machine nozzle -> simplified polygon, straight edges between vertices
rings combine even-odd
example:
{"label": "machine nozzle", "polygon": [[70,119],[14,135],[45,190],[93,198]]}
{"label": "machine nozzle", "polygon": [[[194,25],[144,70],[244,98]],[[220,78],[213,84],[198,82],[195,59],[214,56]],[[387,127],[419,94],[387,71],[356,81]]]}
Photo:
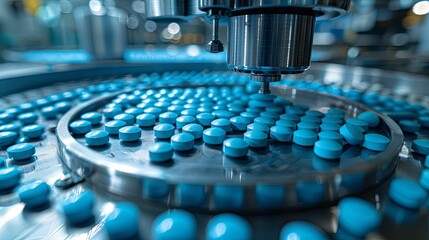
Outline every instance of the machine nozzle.
{"label": "machine nozzle", "polygon": [[253,74],[253,72],[251,76],[252,80],[253,80],[261,83],[261,87],[259,91],[259,93],[265,94],[269,94],[271,93],[270,88],[270,83],[280,81],[281,77],[281,75],[277,74]]}
{"label": "machine nozzle", "polygon": [[218,39],[219,19],[220,16],[218,15],[213,15],[212,18],[212,40],[208,43],[206,47],[207,51],[211,52],[212,53],[216,53],[223,52],[224,50],[224,46],[222,42]]}

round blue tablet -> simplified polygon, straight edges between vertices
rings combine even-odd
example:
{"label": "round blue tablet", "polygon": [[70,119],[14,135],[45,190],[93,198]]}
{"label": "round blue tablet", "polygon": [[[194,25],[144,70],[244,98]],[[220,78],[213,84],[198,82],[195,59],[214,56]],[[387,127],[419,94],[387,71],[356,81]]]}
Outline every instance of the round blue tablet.
{"label": "round blue tablet", "polygon": [[102,117],[102,115],[100,113],[96,112],[90,112],[82,115],[81,118],[83,120],[89,121],[92,125],[96,125],[101,123]]}
{"label": "round blue tablet", "polygon": [[173,135],[171,138],[171,144],[174,150],[179,151],[186,151],[190,150],[194,148],[194,136],[188,133],[178,133],[180,134]]}
{"label": "round blue tablet", "polygon": [[19,121],[20,121],[22,125],[27,125],[35,123],[38,119],[38,117],[37,113],[33,112],[26,112],[21,114],[17,117]]}
{"label": "round blue tablet", "polygon": [[43,117],[47,119],[54,119],[56,118],[58,113],[57,109],[53,106],[46,106],[48,107],[43,107],[40,112]]}
{"label": "round blue tablet", "polygon": [[15,143],[15,142],[19,137],[19,136],[16,132],[12,132],[6,131],[8,132],[0,132],[0,146],[2,147],[9,146]]}
{"label": "round blue tablet", "polygon": [[314,151],[315,155],[321,158],[329,160],[338,159],[340,158],[342,151],[342,145],[335,141],[331,140],[320,140],[314,143]]}
{"label": "round blue tablet", "polygon": [[173,148],[170,143],[162,142],[156,142],[158,143],[153,143],[149,148],[149,157],[151,162],[163,162],[172,159],[173,155]]}
{"label": "round blue tablet", "polygon": [[191,123],[196,123],[196,118],[192,116],[181,116],[176,119],[176,125],[177,129],[180,129],[184,127],[182,126],[184,126]]}
{"label": "round blue tablet", "polygon": [[425,128],[429,128],[429,116],[420,116],[418,119],[419,124],[423,127]]}
{"label": "round blue tablet", "polygon": [[32,208],[42,206],[48,203],[49,201],[49,195],[51,191],[51,189],[49,185],[43,181],[37,180],[38,181],[33,181],[20,186],[17,191],[21,202],[25,203],[26,207]]}
{"label": "round blue tablet", "polygon": [[349,118],[351,119],[347,119],[346,122],[348,124],[354,125],[360,127],[366,131],[367,131],[369,127],[369,123],[367,121],[355,118]]}
{"label": "round blue tablet", "polygon": [[201,113],[196,116],[197,123],[205,127],[209,127],[210,126],[212,121],[215,120],[215,116],[213,114],[209,113]]}
{"label": "round blue tablet", "polygon": [[245,118],[251,123],[253,123],[254,119],[259,116],[259,114],[255,112],[249,112],[248,111],[240,113],[240,116]]}
{"label": "round blue tablet", "polygon": [[314,144],[317,140],[317,133],[311,130],[297,130],[293,132],[293,137],[292,139],[294,143],[298,145],[305,146],[310,147],[308,146],[313,146]]}
{"label": "round blue tablet", "polygon": [[322,132],[326,131],[330,131],[339,132],[339,129],[342,127],[338,124],[334,123],[323,123],[320,125],[320,129]]}
{"label": "round blue tablet", "polygon": [[163,111],[161,108],[154,107],[150,107],[145,109],[144,110],[145,113],[149,113],[155,115],[157,119],[159,116]]}
{"label": "round blue tablet", "polygon": [[104,109],[103,110],[103,115],[104,115],[106,119],[113,119],[113,117],[121,113],[122,113],[122,112],[121,108],[106,108]]}
{"label": "round blue tablet", "polygon": [[119,129],[119,139],[122,141],[127,142],[131,142],[139,140],[141,136],[141,132],[142,132],[140,128],[135,126],[126,126]]}
{"label": "round blue tablet", "polygon": [[[282,126],[274,126],[270,128],[270,138],[279,142],[289,142],[292,140],[293,130],[290,128]],[[284,120],[279,120],[282,121],[286,121]]]}
{"label": "round blue tablet", "polygon": [[182,116],[192,116],[194,117],[200,113],[195,109],[185,109],[181,111],[180,114]]}
{"label": "round blue tablet", "polygon": [[176,119],[178,116],[178,114],[174,112],[165,112],[159,115],[159,121],[160,123],[164,123],[175,124],[176,123]]}
{"label": "round blue tablet", "polygon": [[338,206],[339,213],[338,220],[340,227],[344,229],[347,232],[357,237],[362,238],[368,234],[373,231],[380,225],[381,221],[381,214],[377,211],[375,207],[369,203],[361,199],[355,198],[346,198],[341,200]]}
{"label": "round blue tablet", "polygon": [[285,196],[286,192],[285,190],[285,186],[281,185],[265,184],[257,184],[256,189],[256,198],[258,206],[264,208],[278,208],[282,206],[285,202]]}
{"label": "round blue tablet", "polygon": [[331,131],[323,131],[325,132],[320,132],[318,135],[319,140],[331,140],[336,142],[340,144],[341,145],[343,145],[343,137],[340,133]]}
{"label": "round blue tablet", "polygon": [[86,135],[85,133],[85,139],[86,143],[90,146],[94,146],[94,147],[98,146],[102,146],[108,143],[109,141],[109,134],[107,131],[103,130],[94,130],[90,132],[89,131]]}
{"label": "round blue tablet", "polygon": [[105,124],[105,130],[111,135],[115,135],[119,134],[119,129],[126,126],[127,125],[126,122],[119,120],[113,120],[106,123]]}
{"label": "round blue tablet", "polygon": [[254,119],[254,123],[257,123],[262,124],[268,127],[269,128],[275,125],[275,120],[271,118],[265,117],[258,117]]}
{"label": "round blue tablet", "polygon": [[246,118],[242,116],[235,116],[230,119],[230,124],[231,122],[232,129],[240,131],[245,131],[247,129],[247,125],[250,124],[250,121]]}
{"label": "round blue tablet", "polygon": [[5,124],[0,126],[0,132],[13,132],[20,133],[21,127],[20,125],[12,123],[8,123],[10,124]]}
{"label": "round blue tablet", "polygon": [[70,131],[75,134],[85,134],[91,131],[92,129],[92,127],[91,122],[90,122],[86,120],[78,120],[73,122],[72,122],[69,127],[70,127]]}
{"label": "round blue tablet", "polygon": [[64,102],[59,102],[55,104],[55,107],[59,113],[65,113],[71,109],[72,105],[68,102],[62,101]]}
{"label": "round blue tablet", "polygon": [[322,112],[315,110],[309,110],[305,112],[305,116],[312,116],[316,117],[320,119],[324,117],[324,114]]}
{"label": "round blue tablet", "polygon": [[281,115],[275,112],[265,111],[266,112],[262,112],[261,111],[260,116],[263,117],[269,118],[275,120],[273,121],[279,120],[279,116]]}
{"label": "round blue tablet", "polygon": [[203,131],[203,141],[208,144],[215,145],[217,145],[222,144],[226,137],[226,133],[223,129],[219,128],[209,128]]}
{"label": "round blue tablet", "polygon": [[211,122],[211,127],[214,128],[216,127],[219,128],[223,129],[226,132],[231,132],[232,130],[231,124],[230,120],[222,118],[220,119],[216,119]]}
{"label": "round blue tablet", "polygon": [[[419,180],[419,184],[427,191],[429,191],[429,169],[424,169],[421,173]],[[425,158],[428,159],[429,159],[429,157]]]}
{"label": "round blue tablet", "polygon": [[321,119],[323,125],[323,123],[326,123],[341,124],[343,124],[343,120],[339,118],[331,117],[329,117],[325,116],[325,117]]}
{"label": "round blue tablet", "polygon": [[66,199],[62,201],[62,207],[65,219],[69,224],[74,225],[79,225],[92,220],[93,216],[93,208],[95,200],[94,192],[90,191],[85,191],[78,194],[72,195]]}
{"label": "round blue tablet", "polygon": [[143,113],[145,114],[141,114],[136,117],[136,122],[138,126],[143,127],[151,127],[155,125],[156,121],[156,116],[153,114]]}
{"label": "round blue tablet", "polygon": [[268,136],[266,133],[259,131],[248,131],[244,133],[244,141],[246,141],[250,147],[253,147],[258,148],[267,146],[268,140]]}
{"label": "round blue tablet", "polygon": [[351,145],[357,145],[362,143],[364,137],[361,131],[357,126],[349,124],[345,124],[340,128],[340,132],[343,136],[347,143],[348,143]]}
{"label": "round blue tablet", "polygon": [[277,97],[273,94],[267,94],[258,93],[250,95],[250,99],[253,100],[267,102],[273,102],[276,98]]}
{"label": "round blue tablet", "polygon": [[228,138],[230,139],[226,139],[223,143],[223,152],[225,156],[236,158],[243,157],[247,155],[249,146],[247,142],[240,138]]}
{"label": "round blue tablet", "polygon": [[208,223],[206,229],[206,240],[226,240],[230,239],[241,240],[248,240],[252,239],[252,228],[250,224],[243,218],[237,215],[229,213],[223,213],[225,214],[220,214],[213,217]]}
{"label": "round blue tablet", "polygon": [[158,240],[184,239],[197,239],[197,222],[194,216],[188,212],[183,210],[174,209],[162,213],[156,217],[152,224],[151,239]]}
{"label": "round blue tablet", "polygon": [[323,230],[313,224],[307,222],[301,221],[294,221],[286,224],[282,227],[279,240],[289,240],[293,239],[306,240],[328,240],[329,238]]}
{"label": "round blue tablet", "polygon": [[171,124],[166,123],[162,123],[157,125],[153,128],[153,133],[156,138],[162,139],[166,139],[170,138],[174,135],[175,129],[175,127]]}
{"label": "round blue tablet", "polygon": [[110,240],[114,240],[133,239],[138,239],[140,224],[140,210],[135,204],[127,202],[118,203],[113,210],[107,217],[104,223],[104,228]]}
{"label": "round blue tablet", "polygon": [[305,122],[314,123],[319,125],[321,123],[321,119],[317,117],[313,116],[305,115],[301,117],[300,118],[300,122]]}
{"label": "round blue tablet", "polygon": [[17,161],[21,160],[25,160],[30,158],[36,153],[36,149],[34,145],[30,143],[19,143],[21,144],[16,144],[11,146],[7,148],[7,153],[10,159],[11,158]]}
{"label": "round blue tablet", "polygon": [[135,117],[139,115],[144,113],[143,109],[132,107],[134,108],[130,108],[126,109],[124,113],[133,115]]}
{"label": "round blue tablet", "polygon": [[284,114],[280,115],[280,120],[286,120],[291,121],[297,123],[299,122],[300,118],[300,116],[293,114]]}
{"label": "round blue tablet", "polygon": [[308,130],[316,132],[316,133],[319,132],[319,125],[317,123],[309,122],[301,122],[297,124],[297,129],[300,130]]}
{"label": "round blue tablet", "polygon": [[195,123],[190,123],[192,124],[188,124],[183,127],[182,130],[183,133],[188,133],[194,136],[195,139],[199,139],[202,138],[204,128],[200,125]]}
{"label": "round blue tablet", "polygon": [[212,114],[216,117],[214,118],[223,119],[229,119],[234,116],[235,116],[235,114],[229,111],[225,110],[215,110],[217,111],[213,111]]}
{"label": "round blue tablet", "polygon": [[247,126],[247,131],[259,131],[263,132],[267,134],[269,133],[269,129],[270,129],[269,127],[263,124],[257,123],[252,123],[248,125]]}
{"label": "round blue tablet", "polygon": [[407,133],[414,133],[419,131],[421,127],[422,126],[418,123],[414,121],[408,120],[401,120],[400,122],[399,120],[399,125],[402,131],[406,132]]}
{"label": "round blue tablet", "polygon": [[5,167],[6,165],[6,159],[2,157],[0,157],[0,169]]}
{"label": "round blue tablet", "polygon": [[302,116],[305,114],[305,111],[298,107],[294,106],[290,106],[286,108],[286,114],[291,114],[295,115]]}
{"label": "round blue tablet", "polygon": [[411,149],[416,152],[423,155],[429,155],[429,140],[425,139],[415,139],[417,140],[413,140],[411,145]]}
{"label": "round blue tablet", "polygon": [[389,189],[389,197],[398,204],[406,208],[413,209],[417,209],[425,204],[426,200],[427,200],[428,194],[425,189],[422,188],[418,183],[411,180],[400,178],[395,178],[391,183]]}
{"label": "round blue tablet", "polygon": [[9,167],[5,168],[0,168],[0,189],[1,191],[8,190],[12,189],[19,185],[22,175],[21,170],[17,167]]}
{"label": "round blue tablet", "polygon": [[390,139],[380,134],[365,134],[364,137],[363,147],[364,147],[370,150],[377,151],[384,151],[387,147],[390,142]]}
{"label": "round blue tablet", "polygon": [[124,122],[128,125],[133,125],[135,120],[135,119],[134,115],[125,113],[122,113],[117,115],[112,119],[117,120],[119,120]]}
{"label": "round blue tablet", "polygon": [[5,124],[12,122],[14,119],[14,115],[9,113],[1,113],[0,116],[0,121],[4,123]]}
{"label": "round blue tablet", "polygon": [[30,125],[23,127],[21,131],[23,135],[24,136],[29,138],[32,139],[40,138],[43,134],[45,130],[44,126],[35,124],[34,125]]}
{"label": "round blue tablet", "polygon": [[358,115],[357,118],[364,121],[368,122],[370,128],[371,127],[377,127],[379,125],[380,121],[380,119],[376,113],[367,111],[368,112],[363,112]]}

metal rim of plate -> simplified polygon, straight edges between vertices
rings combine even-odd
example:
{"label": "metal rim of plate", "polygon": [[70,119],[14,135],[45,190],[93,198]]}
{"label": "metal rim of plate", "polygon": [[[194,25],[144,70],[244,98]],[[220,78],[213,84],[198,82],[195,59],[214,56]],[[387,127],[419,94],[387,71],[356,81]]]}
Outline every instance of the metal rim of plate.
{"label": "metal rim of plate", "polygon": [[[238,211],[266,211],[270,209],[301,209],[334,202],[347,195],[360,193],[370,189],[385,181],[393,172],[396,168],[398,156],[403,144],[403,135],[398,125],[391,119],[384,115],[377,113],[381,120],[379,128],[389,136],[391,141],[386,150],[364,160],[359,156],[352,157],[351,162],[363,161],[341,168],[329,167],[330,162],[323,160],[322,164],[328,164],[325,170],[287,175],[268,175],[249,174],[245,171],[241,172],[237,171],[243,163],[231,161],[230,169],[224,171],[219,177],[211,178],[203,172],[200,176],[195,176],[196,169],[177,176],[169,172],[168,168],[162,165],[146,164],[132,162],[119,161],[102,155],[78,142],[69,132],[68,127],[71,122],[77,119],[82,113],[98,109],[122,92],[118,92],[96,98],[76,107],[63,116],[57,124],[58,151],[64,165],[71,171],[86,178],[88,182],[98,188],[119,195],[164,206],[179,207],[189,207],[178,195],[180,187],[184,185],[195,186],[201,186],[204,190],[204,199],[202,203],[190,208],[213,211],[227,210]],[[326,106],[341,108],[346,111],[346,116],[356,116],[359,112],[372,110],[365,105],[340,97],[281,86],[272,88],[273,93],[281,97],[291,100],[296,104],[309,102],[317,104],[309,107],[315,109]],[[277,186],[284,190],[284,197],[279,206],[263,208],[258,201],[258,186]],[[218,204],[217,189],[225,187],[232,187],[232,193],[237,191],[242,194],[243,202],[240,206],[225,207]],[[164,189],[164,194],[153,194],[148,191],[152,189]],[[187,86],[174,86],[177,87],[198,87],[198,85]],[[296,144],[288,144],[289,149]],[[170,88],[166,86],[156,88]],[[156,89],[150,87],[142,89]]]}

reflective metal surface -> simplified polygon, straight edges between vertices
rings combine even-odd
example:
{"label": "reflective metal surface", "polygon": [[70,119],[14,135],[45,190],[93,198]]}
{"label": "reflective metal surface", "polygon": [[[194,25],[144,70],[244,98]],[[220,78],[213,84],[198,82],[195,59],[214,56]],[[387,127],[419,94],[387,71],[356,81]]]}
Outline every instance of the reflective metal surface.
{"label": "reflective metal surface", "polygon": [[284,14],[254,14],[235,16],[230,18],[229,27],[228,61],[228,65],[232,70],[242,72],[249,72],[275,74],[296,73],[300,73],[307,69],[310,65],[310,61],[315,19],[315,17],[310,15]]}
{"label": "reflective metal surface", "polygon": [[198,7],[198,0],[151,0],[149,1],[145,1],[146,5],[146,15],[149,19],[160,20],[172,21],[177,20],[186,20],[190,16],[203,14]]}

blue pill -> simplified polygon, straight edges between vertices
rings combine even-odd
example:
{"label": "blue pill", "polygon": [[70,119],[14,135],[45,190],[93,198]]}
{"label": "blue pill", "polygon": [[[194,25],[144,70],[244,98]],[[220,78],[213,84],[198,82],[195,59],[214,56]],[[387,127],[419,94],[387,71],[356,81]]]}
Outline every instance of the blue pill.
{"label": "blue pill", "polygon": [[380,225],[381,221],[381,214],[377,211],[375,207],[369,203],[361,199],[355,198],[346,198],[341,200],[338,206],[339,214],[338,218],[339,226],[347,232],[351,234],[356,237],[363,238],[376,229]]}
{"label": "blue pill", "polygon": [[2,147],[9,146],[15,143],[15,142],[19,137],[19,136],[16,132],[12,132],[6,131],[8,132],[0,132],[0,146]]}
{"label": "blue pill", "polygon": [[429,140],[425,139],[415,139],[417,140],[413,140],[411,145],[411,149],[416,152],[423,155],[429,155]]}
{"label": "blue pill", "polygon": [[251,123],[253,123],[255,118],[259,116],[259,113],[253,112],[249,112],[248,111],[240,113],[240,116],[245,118]]}
{"label": "blue pill", "polygon": [[386,149],[390,142],[390,139],[380,134],[374,134],[370,133],[372,134],[365,134],[364,137],[364,141],[362,146],[366,148],[367,149],[374,151],[383,151]]}
{"label": "blue pill", "polygon": [[322,124],[327,123],[335,124],[339,124],[339,125],[343,124],[343,120],[339,118],[331,117],[329,117],[325,116],[325,117],[321,119]]}
{"label": "blue pill", "polygon": [[109,134],[107,131],[103,130],[95,130],[88,132],[85,136],[85,140],[88,145],[88,146],[92,146],[96,147],[98,146],[102,146],[108,143],[109,141]]}
{"label": "blue pill", "polygon": [[232,129],[240,131],[245,131],[247,129],[247,125],[251,123],[250,122],[247,118],[240,116],[235,116],[230,119],[230,124],[231,122]]}
{"label": "blue pill", "polygon": [[31,208],[33,208],[45,205],[49,202],[49,197],[51,190],[50,186],[46,183],[42,181],[38,180],[37,181],[33,181],[20,186],[17,191],[18,191],[18,195],[21,201],[21,202],[25,203],[26,207]]}
{"label": "blue pill", "polygon": [[64,102],[59,102],[55,104],[55,107],[59,113],[65,113],[71,109],[72,107],[71,103],[63,101]]}
{"label": "blue pill", "polygon": [[171,112],[175,112],[176,114],[180,114],[182,110],[184,110],[183,106],[177,105],[174,105],[170,106],[166,109]]}
{"label": "blue pill", "polygon": [[322,112],[315,110],[309,110],[305,112],[305,116],[311,116],[316,117],[320,119],[324,117],[324,114]]}
{"label": "blue pill", "polygon": [[17,116],[18,120],[22,123],[20,124],[25,125],[33,124],[38,121],[38,117],[37,113],[31,112],[26,112],[28,113],[23,113]]}
{"label": "blue pill", "polygon": [[314,116],[305,115],[301,117],[300,118],[300,122],[307,122],[317,124],[319,125],[321,123],[321,119],[319,118]]}
{"label": "blue pill", "polygon": [[206,240],[227,240],[231,239],[238,240],[248,240],[252,239],[252,228],[250,224],[243,218],[237,215],[229,213],[225,213],[214,216],[208,223],[206,229]]}
{"label": "blue pill", "polygon": [[[429,169],[424,169],[421,173],[419,180],[419,184],[427,191],[429,191]],[[426,159],[427,161],[429,158],[428,156]],[[426,163],[425,164],[426,166]]]}
{"label": "blue pill", "polygon": [[422,116],[418,118],[418,121],[421,126],[425,128],[429,128],[429,116]]}
{"label": "blue pill", "polygon": [[214,145],[218,145],[222,144],[226,137],[226,133],[223,129],[219,128],[209,128],[203,131],[203,141],[208,144]]}
{"label": "blue pill", "polygon": [[281,120],[276,121],[276,124],[275,125],[277,126],[289,128],[292,130],[295,130],[297,124],[294,122],[293,121],[280,119]]}
{"label": "blue pill", "polygon": [[17,167],[9,167],[5,168],[0,168],[0,190],[3,191],[12,189],[18,186],[20,182],[22,175],[21,170]]}
{"label": "blue pill", "polygon": [[182,110],[180,113],[180,115],[185,116],[192,116],[194,117],[200,113],[195,109],[184,109],[186,110]]}
{"label": "blue pill", "polygon": [[263,124],[257,123],[252,123],[248,125],[247,126],[247,131],[259,131],[263,132],[267,134],[269,133],[269,129],[270,129],[269,127]]}
{"label": "blue pill", "polygon": [[117,203],[111,214],[110,212],[104,223],[104,228],[110,240],[138,239],[140,224],[140,210],[135,204],[127,202]]}
{"label": "blue pill", "polygon": [[45,130],[44,126],[35,124],[34,125],[30,125],[23,127],[21,131],[23,135],[24,136],[29,138],[32,139],[40,138],[43,134]]}
{"label": "blue pill", "polygon": [[236,158],[243,157],[247,155],[249,146],[247,142],[240,138],[228,138],[230,139],[226,139],[223,143],[223,154],[226,156]]}
{"label": "blue pill", "polygon": [[306,240],[328,240],[329,238],[323,230],[313,224],[307,222],[301,221],[294,221],[286,224],[282,227],[279,240],[289,240],[293,239]]}
{"label": "blue pill", "polygon": [[199,139],[202,138],[204,127],[200,125],[195,123],[190,123],[192,124],[188,124],[183,127],[182,130],[183,133],[188,133],[194,136],[195,139]]}
{"label": "blue pill", "polygon": [[[290,128],[282,126],[274,126],[270,128],[270,138],[279,142],[289,142],[292,140],[293,130]],[[282,121],[286,121],[284,120],[279,120]]]}
{"label": "blue pill", "polygon": [[317,123],[309,122],[301,122],[297,124],[297,129],[300,130],[308,130],[316,132],[316,133],[319,132],[319,125]]}
{"label": "blue pill", "polygon": [[357,118],[364,121],[368,122],[370,128],[371,127],[377,127],[380,123],[380,119],[378,115],[376,113],[367,111],[368,112],[363,112],[358,115]]}
{"label": "blue pill", "polygon": [[56,118],[58,114],[58,110],[53,106],[46,106],[48,107],[43,107],[40,112],[43,117],[47,119],[54,119]]}
{"label": "blue pill", "polygon": [[414,121],[408,120],[401,120],[400,122],[399,120],[399,125],[402,131],[408,133],[414,133],[419,131],[421,127],[422,126],[418,123]]}
{"label": "blue pill", "polygon": [[244,133],[244,141],[246,141],[250,147],[253,147],[258,148],[267,146],[268,140],[268,136],[266,133],[259,131],[248,131]]}
{"label": "blue pill", "polygon": [[212,114],[216,117],[214,118],[223,119],[229,119],[234,116],[235,116],[235,114],[229,111],[225,110],[215,110],[217,111],[213,111]]}
{"label": "blue pill", "polygon": [[163,162],[172,159],[173,155],[173,148],[171,144],[170,143],[162,142],[156,142],[158,143],[153,143],[149,148],[149,157],[151,162]]}
{"label": "blue pill", "polygon": [[264,108],[273,107],[275,106],[274,102],[268,102],[262,101],[250,100],[248,104],[250,106],[248,107],[259,108]]}
{"label": "blue pill", "polygon": [[205,186],[201,185],[191,184],[178,184],[176,190],[176,198],[177,198],[180,205],[180,206],[185,207],[195,207],[200,206],[204,203],[205,199]]}
{"label": "blue pill", "polygon": [[188,133],[178,133],[180,134],[173,135],[171,138],[171,144],[174,150],[179,151],[186,151],[190,150],[194,148],[194,136]]}
{"label": "blue pill", "polygon": [[111,135],[115,135],[119,134],[119,129],[126,126],[127,125],[124,121],[118,120],[113,120],[106,123],[105,124],[105,131],[106,131]]}
{"label": "blue pill", "polygon": [[128,125],[133,125],[135,120],[135,119],[134,115],[125,113],[122,113],[117,115],[112,119],[125,122]]}
{"label": "blue pill", "polygon": [[270,118],[266,117],[258,117],[254,119],[254,123],[256,124],[257,123],[262,124],[268,127],[269,128],[275,125],[275,119]]}
{"label": "blue pill", "polygon": [[145,196],[150,199],[155,199],[159,200],[164,198],[169,195],[170,189],[170,185],[165,182],[165,181],[153,179],[145,179],[143,189],[144,193],[144,197]]}
{"label": "blue pill", "polygon": [[160,123],[164,123],[175,124],[176,123],[176,119],[178,116],[178,114],[174,112],[165,112],[159,115],[159,121]]}
{"label": "blue pill", "polygon": [[195,123],[196,123],[196,118],[192,116],[181,116],[176,119],[176,125],[177,129],[179,129],[184,128],[182,127],[188,124]]}
{"label": "blue pill", "polygon": [[162,123],[157,125],[153,128],[153,133],[156,138],[163,139],[167,139],[171,138],[174,134],[175,130],[175,127],[171,124],[166,123]]}
{"label": "blue pill", "polygon": [[296,106],[290,106],[286,108],[286,114],[291,114],[295,115],[302,116],[305,114],[305,110],[302,109]]}
{"label": "blue pill", "polygon": [[343,136],[347,143],[351,145],[358,145],[362,143],[364,137],[361,130],[360,130],[358,126],[353,125],[349,124],[345,124],[340,128],[340,132]]}
{"label": "blue pill", "polygon": [[20,133],[21,127],[20,125],[12,123],[8,123],[10,124],[5,124],[0,126],[0,132],[13,132]]}
{"label": "blue pill", "polygon": [[26,160],[30,158],[36,153],[36,149],[34,145],[30,143],[19,143],[21,144],[16,144],[11,146],[7,148],[7,153],[10,159],[11,158],[17,161],[22,160]]}
{"label": "blue pill", "polygon": [[197,123],[205,127],[209,127],[210,126],[212,121],[215,120],[215,116],[213,114],[209,113],[201,113],[197,115],[196,118]]}
{"label": "blue pill", "polygon": [[262,117],[264,117],[272,119],[276,121],[277,120],[279,120],[279,116],[281,115],[275,112],[265,111],[266,112],[261,112],[260,115]]}
{"label": "blue pill", "polygon": [[335,141],[329,140],[320,140],[314,143],[314,151],[315,155],[323,159],[331,160],[338,159],[340,158],[342,151],[342,145]]}
{"label": "blue pill", "polygon": [[293,114],[284,114],[280,115],[280,120],[285,120],[295,122],[293,123],[298,123],[300,119],[300,116]]}
{"label": "blue pill", "polygon": [[321,132],[328,131],[339,132],[339,129],[342,127],[338,124],[334,123],[323,123],[319,126],[321,131]]}
{"label": "blue pill", "polygon": [[258,93],[250,95],[250,99],[253,100],[267,102],[273,102],[276,98],[277,97],[273,94],[267,94]]}
{"label": "blue pill", "polygon": [[14,119],[14,115],[13,115],[9,113],[1,113],[0,116],[0,121],[4,123],[2,124],[6,124],[12,122]]}
{"label": "blue pill", "polygon": [[133,115],[135,117],[139,115],[144,113],[143,109],[133,107],[133,108],[126,109],[124,113]]}
{"label": "blue pill", "polygon": [[429,155],[427,156],[426,157],[424,165],[426,168],[429,168]]}
{"label": "blue pill", "polygon": [[426,200],[427,200],[428,194],[425,189],[422,188],[418,183],[411,180],[400,178],[395,178],[391,183],[389,189],[389,197],[398,204],[406,208],[413,209],[417,209],[425,204]]}
{"label": "blue pill", "polygon": [[348,124],[354,125],[360,127],[366,131],[367,131],[369,127],[369,123],[367,121],[355,118],[349,118],[351,119],[347,119],[346,122]]}
{"label": "blue pill", "polygon": [[317,133],[311,130],[297,130],[293,132],[293,136],[292,141],[296,144],[302,146],[307,146],[305,147],[313,146],[314,144],[317,140]]}
{"label": "blue pill", "polygon": [[150,114],[144,113],[145,114],[141,114],[136,117],[136,122],[138,126],[143,127],[151,127],[155,125],[156,121],[156,116],[154,114]]}
{"label": "blue pill", "polygon": [[220,184],[215,186],[214,191],[214,198],[215,204],[218,209],[238,209],[242,208],[243,205],[245,200],[245,192],[243,186],[229,185]]}
{"label": "blue pill", "polygon": [[0,169],[5,167],[6,165],[6,159],[2,157],[0,157]]}
{"label": "blue pill", "polygon": [[122,141],[127,142],[131,142],[139,140],[141,136],[141,132],[142,132],[140,128],[135,126],[126,126],[119,129],[119,139]]}
{"label": "blue pill", "polygon": [[263,208],[278,208],[282,206],[285,202],[285,194],[286,196],[285,186],[281,185],[261,184],[257,184],[256,189],[256,198],[258,206],[259,206]]}
{"label": "blue pill", "polygon": [[68,126],[70,127],[70,131],[75,134],[85,134],[91,131],[92,130],[92,126],[91,122],[90,122],[86,120],[78,120],[73,122]]}
{"label": "blue pill", "polygon": [[155,115],[157,119],[159,116],[163,111],[161,108],[154,107],[150,107],[145,109],[144,110],[145,113],[149,113]]}
{"label": "blue pill", "polygon": [[93,219],[93,209],[95,201],[95,197],[93,191],[85,191],[78,194],[71,195],[66,199],[62,201],[62,208],[66,222],[72,225],[80,225],[89,222]]}
{"label": "blue pill", "polygon": [[89,121],[92,125],[96,125],[101,123],[102,117],[102,115],[100,113],[96,112],[90,112],[82,115],[81,118],[83,120]]}
{"label": "blue pill", "polygon": [[211,127],[214,128],[216,127],[219,128],[223,129],[226,132],[231,132],[232,130],[231,124],[230,120],[222,118],[220,119],[216,119],[211,122]]}
{"label": "blue pill", "polygon": [[104,115],[106,119],[113,119],[114,117],[115,116],[123,112],[122,111],[120,108],[106,108],[104,109],[103,110],[103,115]]}
{"label": "blue pill", "polygon": [[343,137],[340,133],[331,131],[323,131],[325,132],[320,132],[318,135],[319,140],[331,140],[336,142],[340,144],[341,146],[343,143]]}
{"label": "blue pill", "polygon": [[186,239],[192,240],[193,239],[197,239],[197,221],[195,217],[190,213],[186,211],[182,210],[174,209],[162,213],[156,217],[152,224],[151,233],[151,239],[156,240]]}

